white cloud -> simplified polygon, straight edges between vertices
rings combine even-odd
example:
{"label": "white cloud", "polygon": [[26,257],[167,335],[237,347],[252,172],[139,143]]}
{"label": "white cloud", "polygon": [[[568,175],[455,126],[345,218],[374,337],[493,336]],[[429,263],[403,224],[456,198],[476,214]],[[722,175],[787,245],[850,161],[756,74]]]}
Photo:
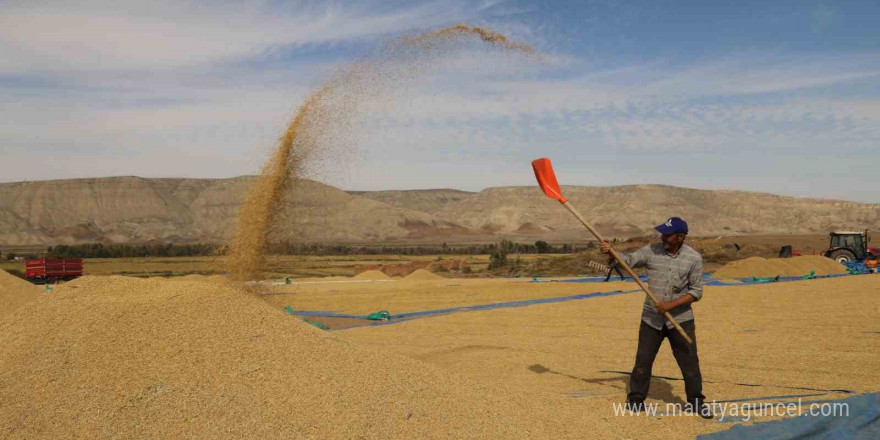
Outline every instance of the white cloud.
{"label": "white cloud", "polygon": [[866,78],[875,79],[880,78],[880,64],[872,60],[876,58],[862,54],[814,55],[794,56],[768,53],[762,54],[727,56],[727,58],[700,63],[690,67],[672,70],[673,74],[646,86],[642,91],[649,94],[668,95],[670,92],[692,96],[697,95],[744,95],[792,91],[838,84]]}
{"label": "white cloud", "polygon": [[102,1],[82,3],[72,2],[8,5],[0,17],[0,50],[4,55],[0,60],[0,72],[8,73],[42,71],[143,68],[150,69],[186,66],[240,59],[265,54],[279,48],[339,42],[437,26],[467,17],[464,5],[430,3],[379,13],[371,13],[371,5],[345,7],[331,3],[290,2],[270,7],[269,2],[250,3],[177,1],[135,2]]}

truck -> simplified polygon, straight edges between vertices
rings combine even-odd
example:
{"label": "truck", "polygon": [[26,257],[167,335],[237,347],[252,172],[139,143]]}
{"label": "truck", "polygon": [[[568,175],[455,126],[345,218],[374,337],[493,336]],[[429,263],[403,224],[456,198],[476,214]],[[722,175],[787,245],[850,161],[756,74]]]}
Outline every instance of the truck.
{"label": "truck", "polygon": [[26,278],[37,284],[41,284],[58,280],[70,280],[83,275],[83,260],[79,258],[43,258],[41,259],[32,259],[26,261]]}

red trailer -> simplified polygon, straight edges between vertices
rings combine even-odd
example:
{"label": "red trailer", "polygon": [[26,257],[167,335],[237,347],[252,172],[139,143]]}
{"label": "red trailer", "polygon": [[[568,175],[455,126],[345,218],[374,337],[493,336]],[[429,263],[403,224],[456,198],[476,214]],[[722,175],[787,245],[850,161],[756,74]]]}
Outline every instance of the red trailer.
{"label": "red trailer", "polygon": [[37,283],[55,280],[69,280],[83,275],[83,260],[78,258],[69,258],[57,259],[36,259],[26,261],[26,277],[30,280]]}

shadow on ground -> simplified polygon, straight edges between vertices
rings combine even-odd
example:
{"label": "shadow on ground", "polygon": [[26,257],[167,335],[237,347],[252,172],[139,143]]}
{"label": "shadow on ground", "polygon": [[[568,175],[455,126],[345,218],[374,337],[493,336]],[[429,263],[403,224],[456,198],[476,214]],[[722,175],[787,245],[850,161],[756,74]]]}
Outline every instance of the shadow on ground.
{"label": "shadow on ground", "polygon": [[[621,394],[621,398],[625,399],[626,395],[629,391],[629,375],[617,372],[607,372],[617,375],[613,377],[587,378],[576,376],[561,372],[555,371],[540,364],[534,364],[527,367],[528,370],[538,374],[550,374],[562,376],[571,379],[580,381],[587,384],[605,386],[615,389]],[[648,397],[653,398],[668,403],[676,403],[684,405],[684,400],[673,393],[673,387],[671,383],[663,378],[652,376],[650,391]],[[572,393],[571,397],[580,397],[592,394]],[[592,395],[601,395],[597,393]]]}

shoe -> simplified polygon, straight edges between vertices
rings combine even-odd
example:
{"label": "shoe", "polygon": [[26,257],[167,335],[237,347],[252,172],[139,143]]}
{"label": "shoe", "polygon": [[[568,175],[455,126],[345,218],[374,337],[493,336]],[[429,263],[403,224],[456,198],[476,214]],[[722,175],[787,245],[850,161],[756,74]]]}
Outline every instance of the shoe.
{"label": "shoe", "polygon": [[710,420],[714,418],[714,414],[710,405],[706,404],[704,399],[697,399],[689,403],[695,414],[699,415],[702,419]]}
{"label": "shoe", "polygon": [[630,411],[639,413],[645,410],[645,405],[643,401],[632,400],[628,400],[626,404],[626,408]]}

